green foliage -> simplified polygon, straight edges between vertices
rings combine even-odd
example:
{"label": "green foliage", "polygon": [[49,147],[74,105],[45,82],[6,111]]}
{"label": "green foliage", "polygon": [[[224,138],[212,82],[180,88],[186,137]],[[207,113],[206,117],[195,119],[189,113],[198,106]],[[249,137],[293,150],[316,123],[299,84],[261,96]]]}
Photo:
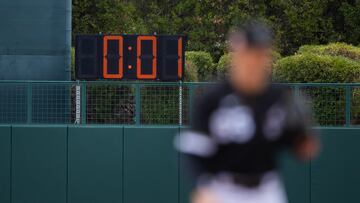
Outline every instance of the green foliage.
{"label": "green foliage", "polygon": [[172,11],[168,19],[171,25],[172,30],[179,33],[186,33],[189,37],[188,50],[203,51],[209,52],[213,56],[215,61],[217,61],[221,55],[226,51],[226,39],[228,30],[240,19],[248,18],[254,14],[264,13],[264,7],[262,6],[255,5],[248,1],[242,0],[231,1],[211,0],[197,1],[199,0],[181,0],[172,7]]}
{"label": "green foliage", "polygon": [[286,57],[281,59],[275,64],[273,72],[273,77],[275,81],[280,82],[327,82],[331,83],[344,82],[355,82],[360,81],[360,63],[341,56],[320,55],[308,53],[299,54],[292,56]]}
{"label": "green foliage", "polygon": [[220,58],[217,65],[217,73],[218,79],[224,79],[226,77],[231,64],[230,63],[230,54],[227,53],[220,57]]}
{"label": "green foliage", "polygon": [[274,64],[276,64],[278,60],[280,60],[282,57],[280,53],[274,50],[272,53],[273,63]]}
{"label": "green foliage", "polygon": [[188,82],[197,82],[198,80],[198,71],[197,67],[194,63],[190,61],[186,61],[185,64],[185,81]]}
{"label": "green foliage", "polygon": [[328,7],[332,4],[329,0],[310,0],[288,1],[280,1],[272,1],[270,11],[270,17],[273,26],[276,32],[277,39],[277,43],[282,54],[286,54],[286,55],[294,53],[298,48],[300,46],[304,44],[314,44],[325,43],[337,38],[336,33],[334,33],[334,27],[332,23],[332,17],[327,15],[329,11]]}
{"label": "green foliage", "polygon": [[293,53],[303,44],[324,44],[335,41],[340,41],[358,45],[360,41],[360,0],[305,0],[291,1],[277,0],[269,1],[227,0],[129,0],[103,0],[99,1],[87,0],[73,0],[73,26],[73,40],[76,33],[131,33],[150,34],[155,32],[162,34],[173,34],[180,33],[189,35],[188,50],[209,52],[216,62],[226,51],[226,34],[238,21],[252,17],[263,19],[274,28],[276,40],[280,54],[289,55]]}
{"label": "green foliage", "polygon": [[359,44],[360,42],[360,14],[359,16],[360,10],[360,0],[355,0],[357,1],[346,2],[346,1],[342,3],[339,12],[343,18],[343,25],[342,25],[345,32],[343,32],[344,37],[348,43],[355,44]]}
{"label": "green foliage", "polygon": [[[76,34],[81,33],[91,34],[96,33],[129,33],[150,34],[154,33],[165,34],[185,34],[189,36],[187,50],[194,51],[203,51],[209,53],[214,61],[219,61],[220,57],[227,52],[227,32],[240,20],[247,19],[251,17],[262,19],[274,29],[277,49],[282,55],[292,55],[302,44],[325,44],[336,41],[344,42],[359,45],[360,41],[360,0],[303,0],[293,1],[275,0],[271,1],[225,0],[128,0],[103,0],[99,1],[87,0],[73,0],[72,15],[73,40]],[[223,72],[226,66],[225,59],[221,59],[219,65],[200,68],[199,64],[192,61],[198,71],[198,79],[202,81],[212,79],[216,72]],[[353,49],[349,49],[342,44],[335,44],[327,50],[318,50],[317,54],[325,54],[345,56],[354,59],[353,54],[356,58],[358,52]],[[298,53],[310,48],[302,47]],[[350,52],[346,53],[342,52],[343,48]],[[208,73],[211,75],[203,75]]]}
{"label": "green foliage", "polygon": [[209,53],[201,51],[190,51],[185,53],[186,60],[190,62],[195,66],[198,73],[198,77],[199,81],[206,81],[213,80],[216,72],[215,71],[215,66],[213,63],[211,55]]}
{"label": "green foliage", "polygon": [[72,18],[72,26],[73,40],[75,39],[75,35],[80,33],[84,34],[105,33],[147,33],[147,29],[142,19],[138,16],[138,12],[136,8],[133,4],[120,0],[103,0],[99,1],[85,0],[73,0],[72,3],[73,7]]}
{"label": "green foliage", "polygon": [[299,54],[308,53],[318,54],[322,55],[341,56],[360,62],[360,48],[350,45],[343,43],[330,43],[332,44],[324,45],[305,45],[301,47],[300,47],[298,52]]}

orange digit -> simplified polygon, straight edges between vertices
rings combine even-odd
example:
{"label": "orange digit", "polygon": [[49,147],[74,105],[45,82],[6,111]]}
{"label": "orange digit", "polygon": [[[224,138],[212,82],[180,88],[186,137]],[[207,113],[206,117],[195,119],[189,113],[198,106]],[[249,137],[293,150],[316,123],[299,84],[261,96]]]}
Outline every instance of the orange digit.
{"label": "orange digit", "polygon": [[[138,36],[137,41],[137,78],[140,79],[154,79],[156,78],[157,58],[156,60],[157,54],[157,48],[156,37],[154,36]],[[142,74],[141,69],[141,42],[144,40],[148,40],[152,41],[152,52],[153,56],[152,63],[152,74]]]}
{"label": "orange digit", "polygon": [[[121,36],[104,36],[103,43],[103,76],[104,78],[108,78],[115,79],[115,78],[119,79],[123,77],[123,37]],[[108,61],[107,57],[108,51],[108,41],[111,40],[118,40],[119,42],[119,49],[118,51],[120,56],[118,60],[118,73],[116,74],[109,74],[108,71]]]}

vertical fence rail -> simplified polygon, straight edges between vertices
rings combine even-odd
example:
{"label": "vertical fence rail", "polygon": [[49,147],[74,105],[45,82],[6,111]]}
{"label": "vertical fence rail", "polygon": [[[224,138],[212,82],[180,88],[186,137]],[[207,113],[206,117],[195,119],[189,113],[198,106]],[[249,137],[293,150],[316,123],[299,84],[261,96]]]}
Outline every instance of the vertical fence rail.
{"label": "vertical fence rail", "polygon": [[295,99],[299,98],[300,94],[300,87],[298,86],[294,86],[294,88],[293,95]]}
{"label": "vertical fence rail", "polygon": [[33,97],[32,90],[33,86],[32,83],[27,83],[27,122],[29,125],[32,121],[32,105]]}
{"label": "vertical fence rail", "polygon": [[194,92],[194,85],[191,84],[188,86],[189,90],[189,97],[188,101],[189,99],[188,104],[189,108],[188,112],[189,116],[188,114],[189,119],[189,123],[190,125],[193,121],[192,118],[193,120],[192,116],[193,108]]}
{"label": "vertical fence rail", "polygon": [[352,92],[351,94],[352,88],[350,86],[346,86],[345,89],[345,122],[346,126],[350,126],[351,124],[351,98]]}
{"label": "vertical fence rail", "polygon": [[135,123],[136,125],[140,125],[141,123],[141,86],[139,84],[135,84]]}
{"label": "vertical fence rail", "polygon": [[87,84],[85,83],[81,83],[80,87],[81,93],[81,98],[80,96],[81,100],[80,104],[81,114],[81,124],[86,124],[87,120]]}
{"label": "vertical fence rail", "polygon": [[[80,124],[81,122],[81,109],[82,111],[81,106],[81,86],[78,81],[75,87],[75,124]],[[71,106],[71,101],[70,104]]]}
{"label": "vertical fence rail", "polygon": [[183,87],[181,82],[180,81],[179,88],[179,102],[178,100],[179,104],[179,126],[182,126],[183,122]]}

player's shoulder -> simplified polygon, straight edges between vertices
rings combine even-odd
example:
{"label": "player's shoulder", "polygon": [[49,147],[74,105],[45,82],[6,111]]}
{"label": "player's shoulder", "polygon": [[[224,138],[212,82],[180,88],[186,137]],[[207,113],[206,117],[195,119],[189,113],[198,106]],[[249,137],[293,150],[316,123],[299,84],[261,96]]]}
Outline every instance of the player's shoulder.
{"label": "player's shoulder", "polygon": [[275,96],[273,97],[282,98],[280,99],[286,98],[290,96],[292,96],[292,89],[283,84],[279,84],[273,83],[274,84],[270,84],[269,91],[268,89],[269,94]]}
{"label": "player's shoulder", "polygon": [[214,83],[207,85],[205,88],[200,90],[196,95],[196,107],[199,108],[210,110],[216,108],[219,104],[222,99],[227,95],[232,92],[232,89],[225,83]]}
{"label": "player's shoulder", "polygon": [[264,95],[264,100],[263,102],[271,106],[271,105],[276,104],[281,104],[286,105],[291,101],[292,95],[292,90],[285,85],[281,84],[270,84],[266,91],[266,92]]}
{"label": "player's shoulder", "polygon": [[198,95],[202,98],[208,100],[210,99],[211,100],[219,99],[232,91],[231,87],[226,83],[224,82],[220,82],[222,83],[214,83],[206,86],[201,95]]}
{"label": "player's shoulder", "polygon": [[278,83],[272,83],[268,86],[271,86],[268,88],[272,91],[280,93],[284,93],[289,91],[290,90],[292,89],[288,87],[284,84]]}

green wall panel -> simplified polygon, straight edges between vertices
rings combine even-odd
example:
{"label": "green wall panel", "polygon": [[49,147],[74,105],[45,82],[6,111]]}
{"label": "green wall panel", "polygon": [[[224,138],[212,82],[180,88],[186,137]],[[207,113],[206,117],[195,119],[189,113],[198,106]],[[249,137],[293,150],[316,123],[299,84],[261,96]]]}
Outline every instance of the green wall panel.
{"label": "green wall panel", "polygon": [[174,203],[178,202],[178,180],[179,176],[178,167],[178,163],[179,159],[178,154],[173,147],[173,141],[174,135],[178,133],[178,128],[124,128],[124,203]]}
{"label": "green wall panel", "polygon": [[67,127],[12,127],[12,203],[66,203],[67,166]]}
{"label": "green wall panel", "polygon": [[69,127],[69,153],[68,192],[68,202],[71,203],[122,203],[122,167],[123,151],[123,127],[118,127],[114,128],[110,127],[105,128],[87,127]]}
{"label": "green wall panel", "polygon": [[[189,203],[190,201],[190,196],[192,188],[193,187],[191,183],[192,182],[190,178],[191,176],[188,174],[189,172],[188,168],[186,168],[186,165],[183,159],[181,154],[180,153],[179,170],[179,202],[182,203]],[[180,128],[179,132],[188,130],[188,128]]]}
{"label": "green wall panel", "polygon": [[286,189],[287,195],[288,195],[289,203],[310,203],[310,163],[307,163],[299,161],[288,151],[282,154],[280,158],[280,169]]}
{"label": "green wall panel", "polygon": [[3,203],[10,203],[10,173],[11,167],[10,169],[11,153],[11,127],[9,126],[0,126],[0,202]]}
{"label": "green wall panel", "polygon": [[[311,177],[311,162],[306,162],[298,160],[291,150],[286,150],[281,153],[279,157],[279,161],[280,171],[282,175],[289,201],[289,203],[311,203],[311,189],[310,185]],[[317,134],[321,134],[320,129],[314,129]]]}
{"label": "green wall panel", "polygon": [[359,159],[360,149],[359,145],[360,141],[360,133],[358,129],[325,129],[321,138],[323,148],[320,157],[311,164],[311,202],[316,203],[321,203],[360,202],[359,184],[360,182],[360,157]]}
{"label": "green wall panel", "polygon": [[188,170],[186,167],[182,158],[182,155],[180,155],[179,170],[180,174],[179,175],[179,202],[182,203],[188,203],[190,202],[190,198],[191,190],[193,189],[192,186],[191,182],[190,177],[188,174]]}

